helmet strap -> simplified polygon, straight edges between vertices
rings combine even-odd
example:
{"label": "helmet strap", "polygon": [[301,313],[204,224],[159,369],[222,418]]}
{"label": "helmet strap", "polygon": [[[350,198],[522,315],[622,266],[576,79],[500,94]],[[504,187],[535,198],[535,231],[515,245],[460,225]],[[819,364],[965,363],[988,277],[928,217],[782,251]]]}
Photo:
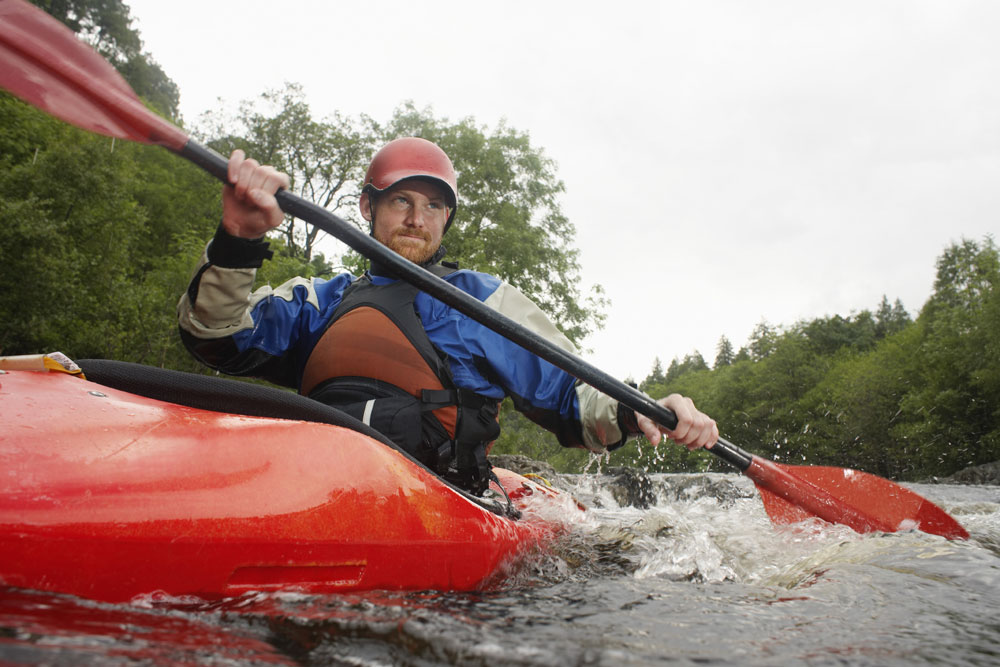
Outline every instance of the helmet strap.
{"label": "helmet strap", "polygon": [[369,224],[369,235],[374,237],[374,231],[376,211],[376,192],[372,189],[368,189],[367,192],[369,203],[369,207],[370,219],[368,220]]}

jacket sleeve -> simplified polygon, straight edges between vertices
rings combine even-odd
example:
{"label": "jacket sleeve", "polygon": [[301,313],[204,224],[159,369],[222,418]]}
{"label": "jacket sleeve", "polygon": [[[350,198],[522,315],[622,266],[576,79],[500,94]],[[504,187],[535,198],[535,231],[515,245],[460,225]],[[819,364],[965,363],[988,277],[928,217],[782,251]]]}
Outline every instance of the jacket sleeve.
{"label": "jacket sleeve", "polygon": [[[430,339],[448,359],[454,380],[458,386],[494,398],[510,397],[515,407],[532,421],[552,432],[564,447],[581,447],[600,452],[625,442],[619,425],[617,402],[499,334],[435,300],[418,296],[418,307]],[[575,354],[576,349],[534,302],[512,286],[492,276],[470,271],[460,271],[449,276],[449,282],[538,335]]]}
{"label": "jacket sleeve", "polygon": [[[624,442],[623,432],[619,425],[617,401],[543,360],[538,359],[543,375],[541,382],[549,381],[564,388],[564,396],[556,403],[563,407],[554,413],[541,406],[547,402],[538,390],[526,386],[510,388],[515,405],[530,418],[553,431],[563,446],[581,446],[598,453],[619,446]],[[514,287],[502,282],[484,303],[572,354],[579,354],[576,348],[535,303]]]}
{"label": "jacket sleeve", "polygon": [[[270,254],[266,242],[240,239],[228,235],[220,228],[208,245],[188,288],[178,303],[178,321],[183,342],[193,356],[210,367],[228,374],[260,377],[279,384],[297,388],[305,358],[314,343],[310,338],[320,324],[324,309],[323,298],[335,294],[339,301],[340,290],[332,289],[334,281],[322,281],[295,278],[276,288],[265,286],[252,291],[257,269]],[[341,276],[335,281],[350,282]]]}

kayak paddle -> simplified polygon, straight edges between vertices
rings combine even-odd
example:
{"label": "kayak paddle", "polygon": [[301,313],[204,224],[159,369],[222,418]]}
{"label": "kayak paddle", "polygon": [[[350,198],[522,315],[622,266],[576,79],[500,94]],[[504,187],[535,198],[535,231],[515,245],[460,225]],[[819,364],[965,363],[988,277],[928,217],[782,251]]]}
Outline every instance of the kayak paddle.
{"label": "kayak paddle", "polygon": [[[160,145],[203,168],[227,185],[227,159],[192,139],[181,130],[145,107],[119,73],[105,60],[54,18],[23,0],[0,0],[0,85],[32,105],[78,127],[107,136]],[[915,529],[953,539],[966,539],[969,533],[948,514],[919,495],[885,479],[849,469],[783,465],[751,454],[721,438],[709,451],[743,471],[759,488],[767,513],[776,524],[793,523],[813,516],[863,532]],[[675,414],[641,392],[616,379],[492,309],[438,277],[407,260],[332,213],[283,189],[276,196],[283,211],[322,229],[366,257],[379,262],[415,286],[632,409],[671,429],[678,423]]]}

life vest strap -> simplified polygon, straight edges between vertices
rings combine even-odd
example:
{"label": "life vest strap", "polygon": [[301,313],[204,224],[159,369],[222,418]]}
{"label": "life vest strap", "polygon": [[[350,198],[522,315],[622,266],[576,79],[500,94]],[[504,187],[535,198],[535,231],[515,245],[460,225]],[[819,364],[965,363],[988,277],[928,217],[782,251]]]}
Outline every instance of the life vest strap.
{"label": "life vest strap", "polygon": [[458,398],[455,391],[444,389],[422,389],[420,392],[420,400],[424,410],[432,410],[444,407],[458,405]]}

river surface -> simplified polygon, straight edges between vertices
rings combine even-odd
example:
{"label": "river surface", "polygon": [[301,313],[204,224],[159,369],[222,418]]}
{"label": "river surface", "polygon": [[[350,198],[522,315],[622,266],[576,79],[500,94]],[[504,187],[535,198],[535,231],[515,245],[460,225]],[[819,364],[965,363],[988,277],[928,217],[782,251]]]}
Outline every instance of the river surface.
{"label": "river surface", "polygon": [[769,521],[750,481],[738,475],[656,475],[642,508],[618,503],[605,475],[562,476],[555,484],[568,489],[590,509],[544,508],[571,526],[568,536],[547,552],[528,556],[491,591],[476,594],[254,595],[214,603],[152,594],[125,604],[98,603],[71,597],[0,588],[0,664],[95,665],[657,665],[661,664],[778,665],[1000,665],[1000,486],[907,485],[951,513],[971,534],[970,541],[954,542],[921,533],[860,536],[845,528],[823,524],[775,528]]}

